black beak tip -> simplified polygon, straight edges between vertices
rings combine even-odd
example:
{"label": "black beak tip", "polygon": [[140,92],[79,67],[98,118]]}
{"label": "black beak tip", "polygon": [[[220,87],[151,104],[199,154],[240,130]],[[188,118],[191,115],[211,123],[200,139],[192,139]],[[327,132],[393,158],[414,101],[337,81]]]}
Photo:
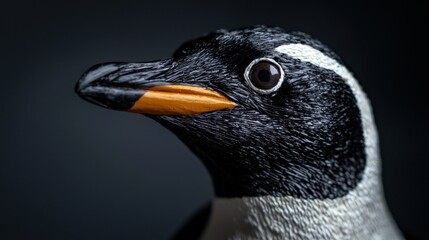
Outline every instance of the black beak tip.
{"label": "black beak tip", "polygon": [[82,88],[80,82],[82,80],[79,80],[75,85],[74,90],[77,95],[82,96]]}
{"label": "black beak tip", "polygon": [[118,65],[114,63],[101,63],[103,64],[98,64],[92,67],[85,72],[80,78],[75,86],[75,93],[84,98],[85,98],[85,94],[88,87],[96,85],[98,81],[102,78],[119,69]]}
{"label": "black beak tip", "polygon": [[120,86],[115,83],[118,77],[120,71],[124,69],[124,64],[118,63],[102,63],[92,67],[82,75],[75,86],[75,92],[83,99],[99,106],[106,108],[117,110],[122,110],[122,111],[130,109],[139,98],[144,94],[144,90]]}

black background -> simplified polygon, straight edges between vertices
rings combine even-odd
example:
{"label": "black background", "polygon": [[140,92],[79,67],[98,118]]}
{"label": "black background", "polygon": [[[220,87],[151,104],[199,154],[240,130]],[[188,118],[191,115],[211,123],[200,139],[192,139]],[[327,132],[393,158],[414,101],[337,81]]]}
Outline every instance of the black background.
{"label": "black background", "polygon": [[106,110],[81,100],[73,92],[74,85],[81,74],[93,64],[108,61],[145,61],[170,57],[172,53],[182,42],[220,28],[233,28],[261,24],[280,26],[286,29],[303,31],[321,40],[337,53],[360,81],[372,101],[380,136],[386,198],[393,215],[401,228],[413,239],[428,239],[429,235],[424,227],[429,227],[428,192],[428,97],[424,61],[419,57],[426,48],[422,37],[424,33],[422,8],[409,1],[389,4],[363,2],[357,3],[317,1],[240,1],[192,2],[170,1],[105,1],[96,2],[74,1],[61,2],[23,1],[1,6],[1,103],[0,220],[0,239],[166,239],[196,209],[212,198],[213,192],[208,174],[202,165],[176,137],[153,121],[140,115]]}

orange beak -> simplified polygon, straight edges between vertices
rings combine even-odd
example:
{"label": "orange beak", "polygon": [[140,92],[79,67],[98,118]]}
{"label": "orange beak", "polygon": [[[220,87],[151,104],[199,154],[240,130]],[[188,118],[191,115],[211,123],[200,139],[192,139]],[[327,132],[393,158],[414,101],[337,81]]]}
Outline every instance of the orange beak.
{"label": "orange beak", "polygon": [[145,89],[146,92],[140,97],[128,111],[132,112],[155,115],[190,115],[203,113],[226,109],[231,109],[238,105],[229,100],[222,95],[212,90],[199,87],[180,85],[167,85],[165,86],[157,86]]}

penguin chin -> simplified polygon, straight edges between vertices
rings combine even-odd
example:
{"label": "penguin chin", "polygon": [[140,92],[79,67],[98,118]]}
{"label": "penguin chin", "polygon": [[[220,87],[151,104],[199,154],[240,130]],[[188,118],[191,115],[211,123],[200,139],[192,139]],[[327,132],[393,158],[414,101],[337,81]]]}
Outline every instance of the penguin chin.
{"label": "penguin chin", "polygon": [[[237,107],[236,109],[226,111],[224,110],[208,113],[186,116],[149,116],[174,133],[204,164],[211,175],[215,190],[217,196],[227,197],[258,196],[291,196],[296,198],[313,199],[332,199],[344,196],[361,181],[365,164],[364,147],[358,139],[347,144],[354,144],[354,148],[347,146],[336,146],[341,150],[341,154],[337,154],[320,144],[306,144],[289,142],[291,138],[296,140],[284,126],[273,127],[273,120],[266,115],[259,114],[255,111],[246,112]],[[318,155],[310,154],[305,149],[318,153]]]}

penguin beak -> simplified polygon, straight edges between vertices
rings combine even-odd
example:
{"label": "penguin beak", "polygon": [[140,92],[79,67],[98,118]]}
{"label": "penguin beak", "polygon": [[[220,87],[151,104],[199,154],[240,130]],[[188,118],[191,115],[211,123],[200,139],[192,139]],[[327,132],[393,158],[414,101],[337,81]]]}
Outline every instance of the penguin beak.
{"label": "penguin beak", "polygon": [[[161,61],[142,63],[106,63],[97,65],[88,70],[81,78],[77,84],[75,89],[78,95],[86,100],[106,108],[125,111],[154,115],[190,115],[226,109],[232,109],[237,105],[218,92],[203,87],[186,85],[178,82],[179,78],[174,74],[173,60],[161,60]],[[176,76],[175,78],[168,76]]]}

